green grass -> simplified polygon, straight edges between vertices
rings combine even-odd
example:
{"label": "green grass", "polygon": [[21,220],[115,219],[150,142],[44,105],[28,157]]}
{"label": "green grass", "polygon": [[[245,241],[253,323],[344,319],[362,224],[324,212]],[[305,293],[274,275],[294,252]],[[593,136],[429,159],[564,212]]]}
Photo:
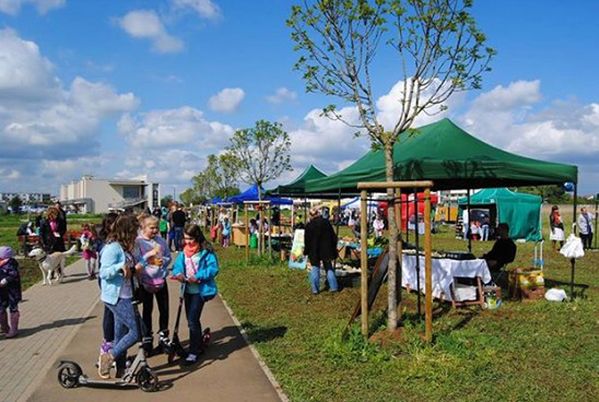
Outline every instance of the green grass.
{"label": "green grass", "polygon": [[[507,302],[498,310],[453,310],[435,302],[434,341],[430,346],[422,342],[423,324],[415,315],[415,295],[406,297],[400,338],[385,338],[386,288],[382,288],[371,315],[373,339],[383,339],[383,347],[379,341],[364,342],[355,326],[346,341],[339,336],[359,298],[359,288],[347,288],[338,294],[323,293],[315,297],[310,294],[306,272],[288,269],[285,264],[275,263],[269,265],[264,259],[256,259],[246,266],[242,249],[219,250],[222,268],[218,280],[220,290],[248,332],[251,339],[292,401],[388,401],[395,400],[432,401],[436,400],[579,401],[594,400],[599,391],[599,277],[597,271],[599,253],[591,252],[577,262],[576,283],[590,285],[584,296],[570,303],[528,302]],[[568,282],[571,264],[548,244],[545,248],[545,277],[552,280]],[[467,246],[464,241],[453,239],[453,232],[448,228],[443,232],[433,236],[434,249],[465,250]],[[529,267],[533,257],[533,244],[518,244],[516,266]],[[474,242],[473,252],[478,256],[491,247],[492,242]]]}

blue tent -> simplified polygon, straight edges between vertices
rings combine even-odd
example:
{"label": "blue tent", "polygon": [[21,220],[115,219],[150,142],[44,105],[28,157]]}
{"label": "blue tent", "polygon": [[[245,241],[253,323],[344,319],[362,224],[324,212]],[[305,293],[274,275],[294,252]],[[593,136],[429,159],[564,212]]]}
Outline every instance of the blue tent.
{"label": "blue tent", "polygon": [[[258,201],[258,185],[253,185],[242,193],[234,196],[228,197],[226,201],[233,203],[240,204],[246,201]],[[293,201],[290,199],[281,198],[266,196],[264,191],[262,191],[263,196],[262,197],[262,201],[270,201],[272,205],[292,205]]]}
{"label": "blue tent", "polygon": [[213,197],[208,203],[213,205],[218,204],[223,202],[223,199],[221,197],[217,196]]}

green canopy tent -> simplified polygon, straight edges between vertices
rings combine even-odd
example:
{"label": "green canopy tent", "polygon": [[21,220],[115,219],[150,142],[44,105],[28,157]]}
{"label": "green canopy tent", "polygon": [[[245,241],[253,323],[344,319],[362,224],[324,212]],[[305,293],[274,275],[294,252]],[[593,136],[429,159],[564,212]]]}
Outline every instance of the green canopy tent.
{"label": "green canopy tent", "polygon": [[[492,146],[472,136],[448,119],[443,119],[437,122],[418,128],[408,130],[400,135],[393,149],[394,181],[414,180],[432,180],[434,184],[433,190],[491,188],[557,184],[561,185],[567,182],[574,182],[574,211],[576,211],[577,181],[577,166],[548,162],[525,157],[507,152]],[[378,149],[369,152],[348,167],[325,178],[306,181],[306,193],[337,193],[341,194],[357,193],[357,182],[386,182],[384,150]],[[573,294],[575,260],[571,259],[572,269],[571,290]]]}
{"label": "green canopy tent", "polygon": [[285,185],[281,185],[272,190],[267,191],[268,194],[283,196],[304,196],[306,191],[305,185],[308,180],[312,180],[319,179],[326,177],[327,175],[313,165],[311,164],[293,181]]}
{"label": "green canopy tent", "polygon": [[[507,223],[511,229],[509,234],[512,239],[524,239],[527,241],[539,241],[542,239],[541,228],[541,206],[542,198],[536,195],[514,192],[506,188],[492,188],[479,191],[471,196],[470,202],[470,206],[475,208],[479,207],[495,208],[498,223]],[[468,199],[465,197],[457,201],[462,208],[466,208]]]}
{"label": "green canopy tent", "polygon": [[[569,181],[577,183],[577,166],[542,161],[513,154],[494,147],[472,136],[448,119],[443,119],[437,122],[415,129],[409,130],[400,136],[394,147],[394,180],[433,180],[435,190],[452,189],[466,189],[556,184],[562,184]],[[343,170],[324,178],[307,180],[305,189],[307,193],[357,193],[357,182],[386,181],[384,154],[383,150],[372,150]]]}

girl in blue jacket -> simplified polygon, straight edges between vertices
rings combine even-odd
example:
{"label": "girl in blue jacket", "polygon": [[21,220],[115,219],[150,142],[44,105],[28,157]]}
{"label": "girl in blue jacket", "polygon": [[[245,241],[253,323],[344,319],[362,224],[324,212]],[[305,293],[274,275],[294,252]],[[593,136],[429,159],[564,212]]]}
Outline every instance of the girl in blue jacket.
{"label": "girl in blue jacket", "polygon": [[[107,243],[102,250],[100,271],[101,285],[101,299],[114,316],[114,341],[113,346],[99,357],[99,375],[103,378],[110,378],[110,369],[114,360],[118,359],[123,363],[128,348],[135,344],[139,337],[134,308],[132,302],[133,294],[132,277],[136,271],[136,265],[132,254],[139,227],[137,219],[130,215],[121,215],[116,219],[108,236]],[[141,265],[137,263],[137,272],[140,272]],[[121,369],[123,364],[117,364]]]}
{"label": "girl in blue jacket", "polygon": [[184,301],[190,335],[189,353],[182,365],[192,365],[198,362],[198,355],[203,352],[202,339],[202,329],[200,319],[205,302],[213,298],[217,293],[215,278],[219,271],[217,259],[211,245],[207,241],[198,225],[192,224],[184,227],[184,247],[183,252],[179,253],[174,263],[172,272],[173,278],[185,284]]}

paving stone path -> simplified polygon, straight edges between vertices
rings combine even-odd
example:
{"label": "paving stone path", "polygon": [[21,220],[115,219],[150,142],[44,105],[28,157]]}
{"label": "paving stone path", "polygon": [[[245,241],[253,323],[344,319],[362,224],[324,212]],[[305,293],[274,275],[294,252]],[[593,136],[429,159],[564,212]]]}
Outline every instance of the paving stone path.
{"label": "paving stone path", "polygon": [[[90,376],[96,376],[94,363],[97,359],[98,347],[101,336],[101,320],[104,306],[98,301],[98,282],[86,280],[84,261],[80,260],[66,268],[67,276],[62,284],[47,286],[36,284],[24,292],[24,302],[19,306],[22,314],[19,336],[13,339],[0,338],[0,401],[97,401],[126,395],[128,402],[160,400],[197,401],[199,396],[202,400],[237,401],[277,401],[286,400],[277,384],[272,382],[242,336],[221,299],[217,297],[206,305],[201,321],[213,329],[213,343],[204,356],[201,364],[191,370],[167,364],[165,355],[150,358],[150,364],[158,374],[164,385],[162,391],[150,394],[137,389],[81,388],[67,390],[60,387],[56,378],[56,366],[61,359],[71,359],[77,361]],[[171,326],[174,321],[178,299],[177,284],[169,283],[170,296]],[[182,317],[181,334],[183,340],[188,339],[186,320]]]}

